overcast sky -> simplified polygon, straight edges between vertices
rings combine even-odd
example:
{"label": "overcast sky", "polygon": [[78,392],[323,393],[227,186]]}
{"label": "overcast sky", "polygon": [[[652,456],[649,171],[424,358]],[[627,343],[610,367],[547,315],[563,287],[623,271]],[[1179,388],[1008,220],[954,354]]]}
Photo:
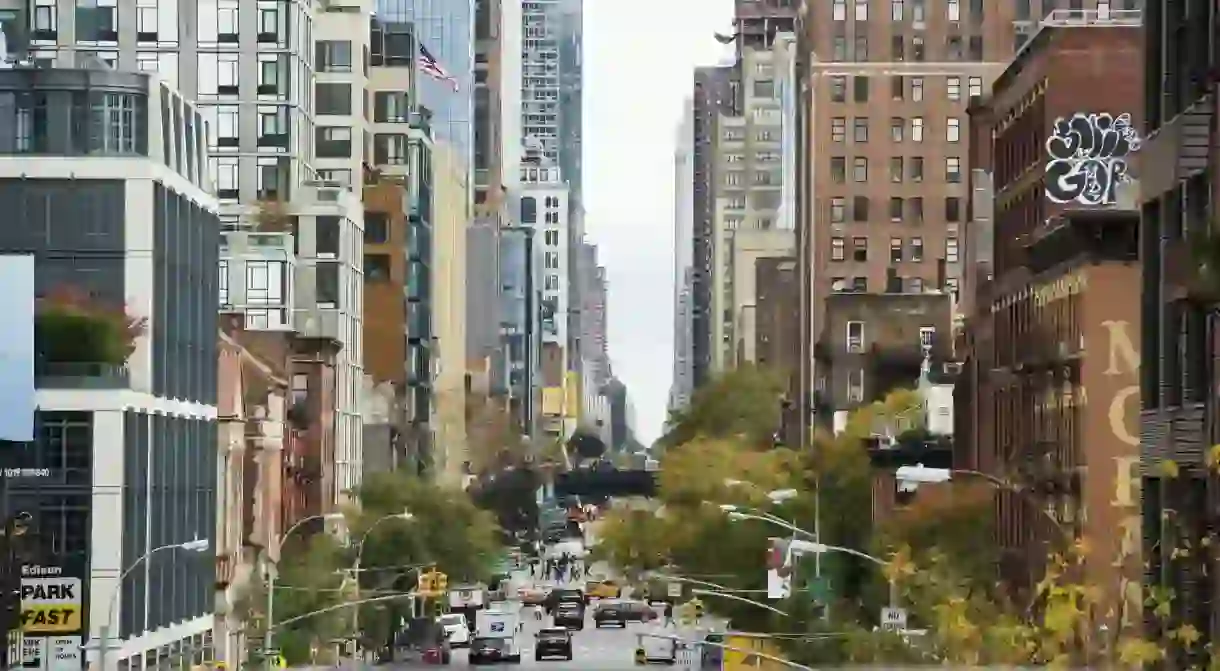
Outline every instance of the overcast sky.
{"label": "overcast sky", "polygon": [[583,186],[589,234],[600,245],[601,263],[607,268],[609,280],[609,346],[614,372],[626,384],[636,410],[638,439],[647,445],[661,434],[672,371],[674,149],[684,99],[691,94],[694,66],[714,64],[731,51],[714,40],[713,32],[731,33],[732,0],[584,0],[584,31]]}

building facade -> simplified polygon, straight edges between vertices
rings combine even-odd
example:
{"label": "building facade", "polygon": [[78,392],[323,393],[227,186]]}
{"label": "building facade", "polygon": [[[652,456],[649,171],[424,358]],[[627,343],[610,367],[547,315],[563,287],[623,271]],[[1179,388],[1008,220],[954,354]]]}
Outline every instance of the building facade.
{"label": "building facade", "polygon": [[[1206,536],[1215,525],[1216,476],[1209,469],[1208,446],[1218,443],[1215,358],[1217,350],[1214,320],[1214,299],[1199,280],[1197,255],[1190,250],[1214,228],[1217,164],[1215,50],[1201,47],[1214,41],[1215,5],[1163,0],[1144,4],[1143,102],[1145,145],[1140,149],[1141,252],[1142,267],[1139,375],[1141,404],[1140,438],[1144,579],[1149,588],[1172,587],[1177,594],[1167,619],[1147,617],[1144,625],[1151,636],[1162,636],[1170,626],[1190,624],[1203,634],[1199,646],[1220,640],[1215,594],[1215,559],[1206,553],[1196,553],[1184,560],[1174,558],[1173,548]],[[1207,654],[1194,646],[1175,645],[1168,651],[1167,666],[1180,667],[1202,663]],[[1169,459],[1182,465],[1181,478],[1170,478],[1157,467]],[[1184,517],[1172,515],[1170,510],[1184,510]]]}
{"label": "building facade", "polygon": [[683,117],[677,132],[675,155],[674,212],[674,266],[673,289],[674,328],[673,335],[673,368],[668,406],[671,411],[684,408],[689,402],[693,390],[692,327],[693,297],[690,284],[692,279],[695,223],[694,219],[695,149],[693,99],[688,99],[683,106]]}
{"label": "building facade", "polygon": [[435,363],[433,367],[434,402],[433,417],[436,475],[443,483],[459,486],[463,473],[462,465],[469,460],[465,422],[466,336],[466,318],[467,230],[470,219],[470,174],[466,163],[453,146],[440,141],[433,148],[433,173],[435,206],[435,220],[433,225],[431,274]]}
{"label": "building facade", "polygon": [[[969,393],[962,411],[969,415],[954,466],[1002,474],[1020,483],[1021,493],[1002,491],[996,495],[997,538],[1002,552],[1001,574],[1015,590],[1029,589],[1044,573],[1048,544],[1066,531],[1086,537],[1095,550],[1086,563],[1087,580],[1102,587],[1131,624],[1139,605],[1123,601],[1139,564],[1139,525],[1130,483],[1138,456],[1136,410],[1139,406],[1137,361],[1139,305],[1112,298],[1135,292],[1139,276],[1135,176],[1124,173],[1130,155],[1139,148],[1141,77],[1101,80],[1114,66],[1139,73],[1141,31],[1139,10],[1064,10],[1053,10],[994,83],[990,94],[970,110],[971,137],[979,145],[971,150],[970,179],[995,195],[991,203],[971,203],[971,217],[994,222],[992,241],[993,280],[973,274],[964,350]],[[1056,140],[1075,129],[1113,123],[1121,146],[1106,158],[1103,173],[1113,177],[1097,194],[1065,193],[1056,171],[1072,170],[1071,159],[1052,153]],[[1103,56],[1106,66],[1078,58],[1081,51]]]}
{"label": "building facade", "polygon": [[[12,69],[0,71],[0,200],[11,217],[0,236],[0,250],[35,255],[36,290],[40,296],[67,290],[146,322],[126,363],[42,361],[37,384],[38,423],[34,442],[6,449],[7,466],[49,469],[49,478],[8,482],[8,507],[31,512],[38,529],[38,561],[81,579],[93,614],[73,636],[96,641],[102,625],[112,625],[111,663],[140,666],[185,650],[200,651],[211,646],[215,554],[143,557],[156,546],[213,538],[216,527],[217,379],[218,204],[207,175],[208,153],[202,114],[156,75],[63,69]],[[115,621],[102,613],[113,598]],[[120,585],[118,575],[134,565],[135,569]]]}

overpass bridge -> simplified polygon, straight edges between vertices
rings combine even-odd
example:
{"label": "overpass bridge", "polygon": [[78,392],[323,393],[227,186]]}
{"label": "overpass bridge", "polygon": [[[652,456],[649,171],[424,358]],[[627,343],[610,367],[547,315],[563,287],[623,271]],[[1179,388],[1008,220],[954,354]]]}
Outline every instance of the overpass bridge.
{"label": "overpass bridge", "polygon": [[554,493],[556,497],[581,496],[596,498],[638,496],[651,497],[656,495],[659,471],[578,469],[553,474]]}

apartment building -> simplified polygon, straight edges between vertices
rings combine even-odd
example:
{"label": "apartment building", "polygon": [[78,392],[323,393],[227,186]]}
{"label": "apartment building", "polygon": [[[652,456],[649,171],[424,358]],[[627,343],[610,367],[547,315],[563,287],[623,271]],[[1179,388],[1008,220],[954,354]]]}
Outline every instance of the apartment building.
{"label": "apartment building", "polygon": [[674,273],[672,290],[674,315],[673,336],[673,365],[668,405],[670,411],[683,409],[689,402],[694,387],[692,354],[693,326],[692,320],[693,302],[692,286],[695,221],[694,217],[695,153],[694,121],[695,111],[692,97],[688,98],[683,107],[683,118],[678,128],[674,161]]}
{"label": "apartment building", "polygon": [[[1114,66],[1137,74],[1142,60],[1139,10],[1052,10],[994,84],[990,95],[970,110],[970,134],[976,145],[968,173],[995,194],[992,202],[994,278],[981,284],[973,296],[974,313],[966,315],[970,396],[961,399],[974,427],[960,439],[976,443],[958,449],[956,467],[987,470],[1021,482],[1021,493],[996,493],[997,540],[1004,551],[1000,574],[1014,589],[1028,589],[1043,575],[1048,544],[1067,532],[1087,537],[1094,551],[1085,564],[1088,582],[1105,587],[1113,612],[1128,612],[1128,625],[1136,619],[1138,601],[1122,607],[1130,579],[1138,577],[1139,519],[1131,491],[1132,471],[1138,461],[1136,414],[1139,403],[1136,363],[1138,303],[1113,298],[1136,293],[1138,280],[1137,185],[1125,174],[1128,158],[1139,146],[1141,77],[1105,78]],[[1100,115],[1116,122],[1122,145],[1107,159],[1098,196],[1062,193],[1055,171],[1072,169],[1070,162],[1048,152],[1060,123],[1085,128],[1099,123]],[[1085,51],[1102,60],[1078,58]]]}
{"label": "apartment building", "polygon": [[795,254],[795,240],[794,231],[787,229],[743,229],[736,231],[731,241],[726,271],[731,273],[732,297],[730,331],[732,347],[725,362],[731,367],[757,362],[756,344],[758,316],[758,290],[756,282],[758,266],[764,259],[789,258]]}
{"label": "apartment building", "polygon": [[[10,446],[3,456],[7,468],[49,469],[50,477],[7,480],[8,506],[32,513],[39,564],[57,567],[83,585],[81,612],[89,614],[77,629],[62,632],[74,647],[97,639],[103,625],[112,626],[110,660],[131,665],[153,664],[173,653],[210,647],[213,623],[215,555],[166,552],[141,560],[152,548],[214,537],[216,521],[217,379],[218,204],[206,171],[208,153],[201,113],[157,75],[106,70],[22,68],[0,70],[0,200],[7,215],[0,237],[0,251],[35,256],[35,286],[40,295],[64,290],[147,322],[126,362],[88,360],[102,353],[86,349],[70,355],[85,360],[43,361],[37,373],[35,440]],[[115,600],[112,612],[96,606]],[[135,566],[122,583],[118,575]],[[86,655],[96,660],[96,644]]]}
{"label": "apartment building", "polygon": [[[1209,473],[1207,447],[1220,441],[1217,430],[1216,341],[1213,320],[1214,299],[1191,288],[1198,288],[1193,236],[1213,230],[1216,213],[1215,186],[1220,167],[1216,131],[1216,51],[1203,45],[1214,44],[1216,4],[1160,0],[1144,3],[1144,131],[1150,140],[1140,149],[1141,249],[1142,270],[1139,374],[1141,403],[1140,438],[1144,584],[1152,589],[1173,586],[1177,596],[1166,619],[1146,616],[1144,629],[1152,636],[1163,636],[1170,626],[1191,625],[1204,635],[1197,645],[1172,644],[1165,665],[1182,669],[1208,657],[1203,646],[1220,641],[1215,560],[1209,553],[1194,553],[1182,559],[1174,549],[1187,539],[1206,538],[1215,524],[1216,481]],[[1170,478],[1157,467],[1167,459],[1183,465],[1180,478]]]}

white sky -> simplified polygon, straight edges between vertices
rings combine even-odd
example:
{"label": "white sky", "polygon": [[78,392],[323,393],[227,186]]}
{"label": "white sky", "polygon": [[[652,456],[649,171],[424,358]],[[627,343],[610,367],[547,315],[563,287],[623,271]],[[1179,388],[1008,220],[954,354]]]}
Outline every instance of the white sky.
{"label": "white sky", "polygon": [[675,140],[684,100],[692,93],[694,65],[713,65],[732,51],[714,40],[713,32],[732,33],[733,0],[584,0],[583,188],[589,234],[600,247],[600,261],[607,269],[609,281],[609,346],[614,372],[626,385],[636,411],[638,439],[646,446],[659,436],[664,421],[672,370],[674,160]]}

